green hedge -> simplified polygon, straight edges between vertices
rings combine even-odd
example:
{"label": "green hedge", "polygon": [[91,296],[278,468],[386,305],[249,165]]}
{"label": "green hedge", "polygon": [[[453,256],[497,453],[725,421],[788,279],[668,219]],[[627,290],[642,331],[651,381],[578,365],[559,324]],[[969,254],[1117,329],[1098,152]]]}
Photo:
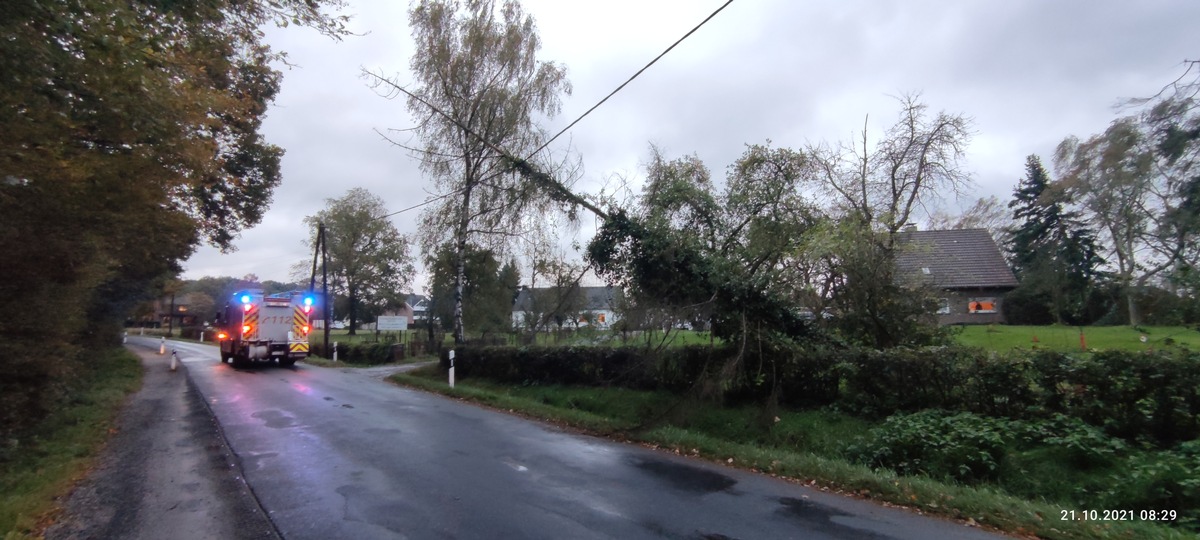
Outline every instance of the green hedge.
{"label": "green hedge", "polygon": [[[716,374],[733,364],[733,378],[719,383],[722,395],[728,400],[748,402],[767,398],[777,386],[780,404],[797,409],[833,405],[862,416],[879,418],[931,409],[969,412],[986,416],[1025,419],[1047,418],[1057,414],[1077,418],[1123,440],[1142,440],[1165,448],[1200,437],[1200,354],[1183,350],[1146,352],[1107,351],[1078,356],[1051,352],[1017,352],[1005,355],[964,347],[899,348],[882,351],[859,349],[805,350],[691,346],[654,352],[632,347],[494,347],[462,346],[456,349],[456,377],[481,377],[512,384],[558,384],[690,391],[702,384],[718,384]],[[442,369],[448,368],[448,350],[441,351]]]}
{"label": "green hedge", "polygon": [[[397,356],[395,348],[404,346],[390,343],[362,343],[348,344],[342,343],[337,345],[338,360],[351,364],[362,365],[377,365],[392,362]],[[332,354],[327,354],[322,343],[312,343],[310,347],[310,354],[324,358],[332,358]]]}

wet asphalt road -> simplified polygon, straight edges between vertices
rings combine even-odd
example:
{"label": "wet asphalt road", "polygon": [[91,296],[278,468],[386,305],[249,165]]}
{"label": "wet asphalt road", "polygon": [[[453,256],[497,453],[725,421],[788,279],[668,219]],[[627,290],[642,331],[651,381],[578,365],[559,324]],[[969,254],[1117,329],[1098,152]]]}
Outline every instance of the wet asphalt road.
{"label": "wet asphalt road", "polygon": [[[215,347],[174,342],[193,382],[215,415],[253,493],[281,535],[288,540],[344,538],[575,539],[598,538],[756,539],[793,538],[816,539],[1003,538],[966,526],[814,490],[765,476],[581,435],[433,395],[396,387],[357,370],[315,367],[234,369],[219,362]],[[158,348],[158,341],[131,337],[129,341]]]}

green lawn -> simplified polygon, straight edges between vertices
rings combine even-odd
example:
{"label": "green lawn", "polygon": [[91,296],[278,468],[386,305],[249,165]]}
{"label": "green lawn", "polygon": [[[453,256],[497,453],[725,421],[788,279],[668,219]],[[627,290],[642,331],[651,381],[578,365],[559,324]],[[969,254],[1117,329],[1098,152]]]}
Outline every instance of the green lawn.
{"label": "green lawn", "polygon": [[[1081,328],[1066,326],[1032,326],[977,325],[963,327],[957,338],[960,343],[995,351],[1006,351],[1014,349],[1028,350],[1032,348],[1069,352],[1081,350],[1080,334]],[[1137,329],[1127,326],[1109,326],[1105,327],[1083,327],[1082,330],[1087,348],[1095,349],[1142,351],[1183,345],[1192,349],[1200,349],[1200,331],[1186,327],[1141,327]],[[1141,342],[1142,335],[1147,339]]]}

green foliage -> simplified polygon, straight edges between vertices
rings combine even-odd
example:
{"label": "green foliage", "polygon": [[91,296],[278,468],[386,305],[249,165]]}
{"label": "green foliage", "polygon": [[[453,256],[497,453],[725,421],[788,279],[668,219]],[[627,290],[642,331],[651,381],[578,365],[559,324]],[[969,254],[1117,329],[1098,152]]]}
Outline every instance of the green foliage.
{"label": "green foliage", "polygon": [[1109,434],[1129,440],[1146,439],[1160,445],[1169,446],[1179,441],[1192,440],[1200,436],[1200,354],[1182,351],[1131,353],[1117,351],[1101,351],[1084,358],[1044,354],[1034,358],[1042,375],[1038,382],[1048,407],[1082,419],[1090,424],[1102,427]]}
{"label": "green foliage", "polygon": [[[11,433],[0,439],[0,494],[0,534],[20,534],[31,533],[45,514],[55,508],[89,466],[89,461],[108,438],[115,419],[128,394],[136,390],[141,384],[142,370],[136,357],[124,350],[92,351],[88,362],[80,367],[69,387],[69,398],[59,401],[50,413],[37,425]],[[0,394],[0,400],[13,394]]]}
{"label": "green foliage", "polygon": [[[462,297],[462,313],[464,329],[474,333],[506,333],[512,330],[512,309],[520,280],[519,271],[514,262],[510,261],[501,266],[493,251],[468,245],[464,255],[464,267]],[[432,314],[440,319],[443,328],[453,328],[455,308],[455,248],[448,243],[440,247],[432,258],[426,261],[432,279],[430,289],[433,305]]]}
{"label": "green foliage", "polygon": [[258,26],[287,18],[339,35],[343,19],[324,14],[325,8],[341,6],[339,0],[157,3],[109,0],[17,0],[6,3],[0,22],[0,70],[8,81],[0,90],[0,209],[5,225],[0,231],[0,249],[11,255],[0,268],[0,376],[0,436],[41,417],[62,395],[64,381],[85,361],[76,354],[85,348],[114,342],[121,320],[169,276],[203,239],[227,248],[238,231],[258,222],[280,177],[279,162],[282,150],[264,141],[258,133],[267,106],[278,90],[280,75],[269,64],[277,55],[262,43]]}
{"label": "green foliage", "polygon": [[[671,390],[740,403],[773,403],[805,409],[832,405],[868,419],[936,409],[1018,419],[1056,418],[1055,414],[1077,419],[1113,438],[1165,447],[1200,438],[1200,354],[1180,350],[1153,353],[1097,352],[1084,358],[1051,352],[996,354],[965,347],[898,348],[886,351],[859,349],[807,349],[766,342],[745,346],[735,343],[717,347],[689,346],[653,350],[629,347],[457,347],[456,367],[460,378],[480,377],[515,384],[565,384]],[[448,367],[447,351],[442,352],[442,366]]]}
{"label": "green foliage", "polygon": [[390,221],[381,218],[388,213],[382,199],[362,188],[353,188],[339,199],[326,199],[326,208],[303,220],[311,229],[309,247],[317,245],[318,225],[324,223],[327,261],[331,292],[346,303],[346,313],[349,318],[351,333],[355,331],[359,322],[378,315],[387,309],[400,307],[406,299],[402,292],[408,285],[414,273],[409,254],[409,238],[401,235]]}
{"label": "green foliage", "polygon": [[872,467],[885,467],[906,475],[922,475],[971,483],[976,483],[997,478],[1004,463],[1006,444],[1001,434],[1003,421],[967,413],[950,414],[939,410],[929,410],[912,414],[889,417],[881,427],[873,428],[865,441],[848,451],[857,460]]}
{"label": "green foliage", "polygon": [[[377,365],[391,363],[396,359],[397,349],[404,345],[388,342],[383,343],[339,343],[337,347],[339,361],[358,365]],[[310,348],[311,355],[327,359],[332,358],[332,352],[324,350],[324,343],[311,343]]]}
{"label": "green foliage", "polygon": [[1012,256],[1014,271],[1022,284],[1009,296],[1017,301],[1012,307],[1006,305],[1006,313],[1014,316],[1009,320],[1022,324],[1042,324],[1049,323],[1088,324],[1086,304],[1104,261],[1100,255],[1094,232],[1084,226],[1078,213],[1066,210],[1066,194],[1062,187],[1054,184],[1037,156],[1029,155],[1026,162],[1026,175],[1014,192],[1014,199],[1009,205],[1013,210],[1013,218],[1020,221],[1013,230],[1008,248]]}

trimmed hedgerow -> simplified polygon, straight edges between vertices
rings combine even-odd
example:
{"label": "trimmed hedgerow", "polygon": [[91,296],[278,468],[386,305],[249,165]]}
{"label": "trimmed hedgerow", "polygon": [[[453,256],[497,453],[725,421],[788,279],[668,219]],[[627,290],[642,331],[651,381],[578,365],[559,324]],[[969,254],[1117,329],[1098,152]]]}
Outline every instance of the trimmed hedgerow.
{"label": "trimmed hedgerow", "polygon": [[[377,365],[392,362],[396,357],[396,348],[404,346],[391,343],[354,343],[350,344],[342,343],[337,345],[338,360],[351,364],[362,365]],[[310,354],[324,358],[331,358],[333,354],[327,354],[322,343],[312,343],[310,347]]]}
{"label": "trimmed hedgerow", "polygon": [[[655,351],[631,347],[490,347],[464,346],[456,349],[456,374],[458,378],[481,377],[512,384],[558,384],[689,391],[708,381],[710,389],[720,373],[733,374],[717,384],[726,400],[746,403],[774,396],[781,405],[797,408],[811,408],[832,405],[861,416],[876,418],[935,409],[1018,419],[1048,418],[1060,414],[1079,419],[1125,441],[1141,440],[1164,448],[1200,437],[1200,355],[1185,350],[1146,352],[1108,351],[1079,356],[1042,352],[1018,352],[1002,355],[965,347],[898,348],[881,351],[858,349],[807,350],[799,348],[682,347]],[[448,351],[442,351],[442,368],[448,368]]]}

